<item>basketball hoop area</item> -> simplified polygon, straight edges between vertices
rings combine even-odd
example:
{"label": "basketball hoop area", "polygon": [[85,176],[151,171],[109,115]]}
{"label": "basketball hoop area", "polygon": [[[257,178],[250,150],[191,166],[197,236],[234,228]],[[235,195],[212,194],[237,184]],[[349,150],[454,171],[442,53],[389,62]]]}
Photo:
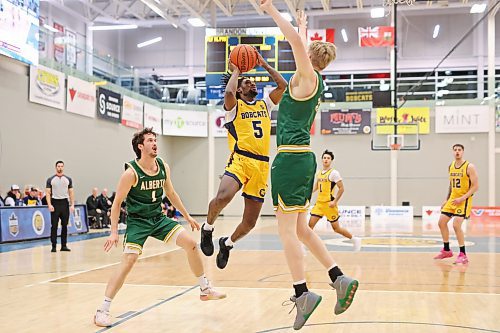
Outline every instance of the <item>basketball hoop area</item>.
{"label": "basketball hoop area", "polygon": [[375,124],[372,133],[372,137],[371,146],[372,150],[377,151],[402,150],[420,150],[419,128],[417,123],[383,123],[381,124]]}

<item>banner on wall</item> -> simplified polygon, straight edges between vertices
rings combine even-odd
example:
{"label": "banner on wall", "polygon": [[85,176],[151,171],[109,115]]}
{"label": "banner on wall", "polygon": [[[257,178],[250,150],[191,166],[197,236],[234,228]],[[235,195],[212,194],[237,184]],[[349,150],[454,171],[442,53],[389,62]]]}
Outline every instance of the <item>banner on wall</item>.
{"label": "banner on wall", "polygon": [[97,96],[97,113],[98,117],[104,119],[115,122],[119,123],[121,120],[121,94],[112,91],[99,86]]}
{"label": "banner on wall", "polygon": [[29,102],[32,102],[41,104],[60,109],[64,109],[65,97],[65,74],[43,66],[30,66]]}
{"label": "banner on wall", "polygon": [[156,106],[150,105],[152,104],[145,103],[144,106],[144,127],[152,127],[154,132],[159,135],[163,134],[162,133],[162,109]]}
{"label": "banner on wall", "polygon": [[325,135],[332,134],[358,134],[362,133],[369,134],[371,131],[370,123],[371,125],[371,109],[345,109],[343,110],[323,110],[321,113],[321,134]]}
{"label": "banner on wall", "polygon": [[73,68],[76,68],[77,60],[76,39],[76,34],[70,30],[66,30],[65,33],[65,37],[66,59],[66,65]]}
{"label": "banner on wall", "polygon": [[226,122],[225,115],[226,117],[226,112],[220,109],[215,109],[217,110],[209,111],[211,112],[210,117],[210,125],[212,128],[211,134],[212,132],[213,137],[222,137],[226,138],[228,135],[227,129],[224,126]]}
{"label": "banner on wall", "polygon": [[[14,241],[18,241],[30,239],[46,238],[50,237],[51,221],[50,213],[47,206],[33,206],[29,207],[0,207],[0,242]],[[88,232],[86,205],[75,205],[75,213],[70,215],[70,219],[68,225],[68,234],[83,233]],[[60,235],[61,229],[59,222],[58,235]]]}
{"label": "banner on wall", "polygon": [[94,83],[88,82],[75,77],[68,76],[67,85],[66,104],[66,108],[67,112],[73,113],[88,117],[94,118],[96,110],[96,91]]}
{"label": "banner on wall", "polygon": [[206,137],[208,136],[208,128],[207,111],[195,111],[177,110],[163,109],[163,134],[170,136]]}
{"label": "banner on wall", "polygon": [[473,106],[436,106],[435,126],[436,133],[481,133],[488,132],[488,117],[489,106],[485,105],[477,105]]}
{"label": "banner on wall", "polygon": [[334,43],[335,39],[335,29],[328,28],[330,29],[307,29],[307,42],[308,46],[311,42],[315,41],[318,41]]}
{"label": "banner on wall", "polygon": [[[422,206],[422,230],[424,233],[429,232],[439,232],[440,230],[438,223],[441,213],[441,206]],[[453,220],[448,221],[448,228],[450,232],[453,232]],[[462,226],[462,230],[466,233],[467,224],[463,222]]]}
{"label": "banner on wall", "polygon": [[[406,108],[397,109],[397,121],[394,118],[394,108],[377,108],[376,115],[376,124],[393,123],[397,122],[399,123],[418,123],[418,134],[430,134],[430,112],[428,107],[410,107]],[[398,126],[398,134],[417,134],[414,126]],[[393,134],[393,130],[392,126],[377,126],[377,134]]]}
{"label": "banner on wall", "polygon": [[[38,48],[39,58],[42,59],[46,59],[48,56],[47,51],[48,53],[48,36],[47,32],[41,29],[39,29]],[[45,17],[40,16],[39,19],[39,26],[43,26],[46,22],[47,21]]]}
{"label": "banner on wall", "polygon": [[413,206],[370,206],[371,232],[381,233],[385,232],[389,233],[398,232],[413,232]]}
{"label": "banner on wall", "polygon": [[65,59],[65,37],[64,30],[65,32],[64,26],[61,25],[55,22],[54,21],[53,26],[58,32],[54,34],[54,58],[57,63],[64,63]]}
{"label": "banner on wall", "polygon": [[122,103],[122,116],[121,123],[125,126],[134,128],[141,129],[143,125],[143,108],[144,102],[131,98],[127,96],[123,96]]}

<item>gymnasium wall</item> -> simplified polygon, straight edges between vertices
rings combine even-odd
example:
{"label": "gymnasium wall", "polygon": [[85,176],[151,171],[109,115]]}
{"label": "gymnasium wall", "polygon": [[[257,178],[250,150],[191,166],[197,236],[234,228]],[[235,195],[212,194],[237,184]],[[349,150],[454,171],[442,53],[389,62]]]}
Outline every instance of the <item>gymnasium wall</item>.
{"label": "gymnasium wall", "polygon": [[[73,178],[77,202],[85,202],[93,187],[114,189],[123,170],[123,164],[135,157],[131,145],[131,140],[134,130],[118,124],[71,114],[64,111],[28,102],[29,76],[28,78],[28,67],[0,56],[0,120],[0,191],[4,196],[12,184],[24,185],[31,184],[45,188],[46,179],[55,172],[55,162],[60,159],[65,162],[67,174]],[[162,154],[170,155],[168,137],[160,137],[158,145]]]}

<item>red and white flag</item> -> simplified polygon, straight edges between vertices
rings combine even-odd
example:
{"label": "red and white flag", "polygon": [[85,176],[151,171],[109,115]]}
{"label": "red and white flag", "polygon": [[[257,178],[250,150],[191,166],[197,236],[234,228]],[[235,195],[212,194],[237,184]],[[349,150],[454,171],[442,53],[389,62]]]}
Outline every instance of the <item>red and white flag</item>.
{"label": "red and white flag", "polygon": [[379,26],[377,27],[358,28],[359,38],[359,45],[362,47],[377,47],[394,46],[394,27],[388,26]]}
{"label": "red and white flag", "polygon": [[308,45],[313,41],[317,40],[320,41],[334,43],[335,31],[335,29],[308,29],[307,31],[307,35]]}

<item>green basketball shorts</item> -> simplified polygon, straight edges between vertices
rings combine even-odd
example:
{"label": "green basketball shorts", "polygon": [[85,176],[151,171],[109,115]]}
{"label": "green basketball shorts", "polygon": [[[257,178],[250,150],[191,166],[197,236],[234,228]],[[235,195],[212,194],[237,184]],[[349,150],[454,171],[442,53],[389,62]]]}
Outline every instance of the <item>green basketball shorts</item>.
{"label": "green basketball shorts", "polygon": [[317,165],[314,153],[310,152],[279,152],[273,162],[271,169],[271,186],[274,209],[280,208],[284,213],[305,212],[308,210],[313,188],[316,169]]}
{"label": "green basketball shorts", "polygon": [[127,227],[123,244],[125,252],[137,253],[142,254],[142,251],[144,244],[149,236],[153,237],[166,243],[171,240],[176,238],[179,233],[183,228],[179,223],[163,215],[152,218],[142,218],[135,216],[127,216]]}

